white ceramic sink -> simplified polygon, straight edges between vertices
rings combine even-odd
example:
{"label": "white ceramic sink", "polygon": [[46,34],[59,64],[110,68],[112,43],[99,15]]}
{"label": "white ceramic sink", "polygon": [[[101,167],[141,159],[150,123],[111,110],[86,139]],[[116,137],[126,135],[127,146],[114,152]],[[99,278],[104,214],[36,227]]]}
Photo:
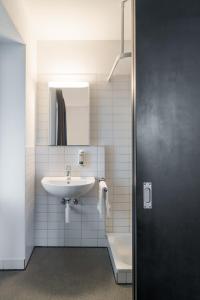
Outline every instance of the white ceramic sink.
{"label": "white ceramic sink", "polygon": [[45,190],[50,194],[59,197],[72,199],[70,198],[76,198],[80,197],[84,195],[91,190],[95,183],[95,178],[93,177],[71,177],[71,180],[68,182],[66,177],[44,177],[41,181],[41,183]]}

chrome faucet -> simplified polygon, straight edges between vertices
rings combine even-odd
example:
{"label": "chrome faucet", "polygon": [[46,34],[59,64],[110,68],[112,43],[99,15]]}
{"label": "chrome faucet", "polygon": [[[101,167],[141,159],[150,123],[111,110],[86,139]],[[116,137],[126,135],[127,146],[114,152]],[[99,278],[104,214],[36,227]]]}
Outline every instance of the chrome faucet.
{"label": "chrome faucet", "polygon": [[71,167],[72,166],[68,165],[66,167],[66,172],[67,182],[70,182],[71,178]]}

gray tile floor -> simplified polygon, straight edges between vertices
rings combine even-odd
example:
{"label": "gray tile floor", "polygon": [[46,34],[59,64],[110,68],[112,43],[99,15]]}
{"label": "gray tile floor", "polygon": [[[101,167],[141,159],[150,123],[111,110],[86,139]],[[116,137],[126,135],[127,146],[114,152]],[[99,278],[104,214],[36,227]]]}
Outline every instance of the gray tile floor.
{"label": "gray tile floor", "polygon": [[115,283],[108,254],[107,249],[103,248],[36,248],[34,252],[27,268],[25,271],[0,271],[0,300],[64,300],[62,299],[71,300],[127,300],[132,299],[132,287],[125,285],[118,285]]}

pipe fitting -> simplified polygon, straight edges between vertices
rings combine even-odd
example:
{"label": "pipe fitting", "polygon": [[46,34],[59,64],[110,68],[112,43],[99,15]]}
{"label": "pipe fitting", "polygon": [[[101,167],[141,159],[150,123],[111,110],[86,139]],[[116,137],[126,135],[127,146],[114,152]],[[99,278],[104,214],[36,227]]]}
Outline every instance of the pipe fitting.
{"label": "pipe fitting", "polygon": [[61,202],[64,206],[67,202],[70,203],[71,199],[65,198],[64,197],[61,201]]}
{"label": "pipe fitting", "polygon": [[74,199],[73,202],[74,205],[78,205],[78,203],[79,203],[77,199]]}

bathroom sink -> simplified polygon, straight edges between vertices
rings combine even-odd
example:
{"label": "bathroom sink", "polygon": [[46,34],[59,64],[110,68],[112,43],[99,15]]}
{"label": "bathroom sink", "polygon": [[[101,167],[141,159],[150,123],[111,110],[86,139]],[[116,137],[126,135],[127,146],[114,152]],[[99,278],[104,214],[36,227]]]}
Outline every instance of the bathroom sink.
{"label": "bathroom sink", "polygon": [[41,181],[41,183],[45,190],[50,194],[59,197],[71,199],[72,198],[76,198],[80,197],[84,195],[91,190],[95,183],[95,178],[93,177],[73,177],[68,181],[66,177],[44,177]]}

